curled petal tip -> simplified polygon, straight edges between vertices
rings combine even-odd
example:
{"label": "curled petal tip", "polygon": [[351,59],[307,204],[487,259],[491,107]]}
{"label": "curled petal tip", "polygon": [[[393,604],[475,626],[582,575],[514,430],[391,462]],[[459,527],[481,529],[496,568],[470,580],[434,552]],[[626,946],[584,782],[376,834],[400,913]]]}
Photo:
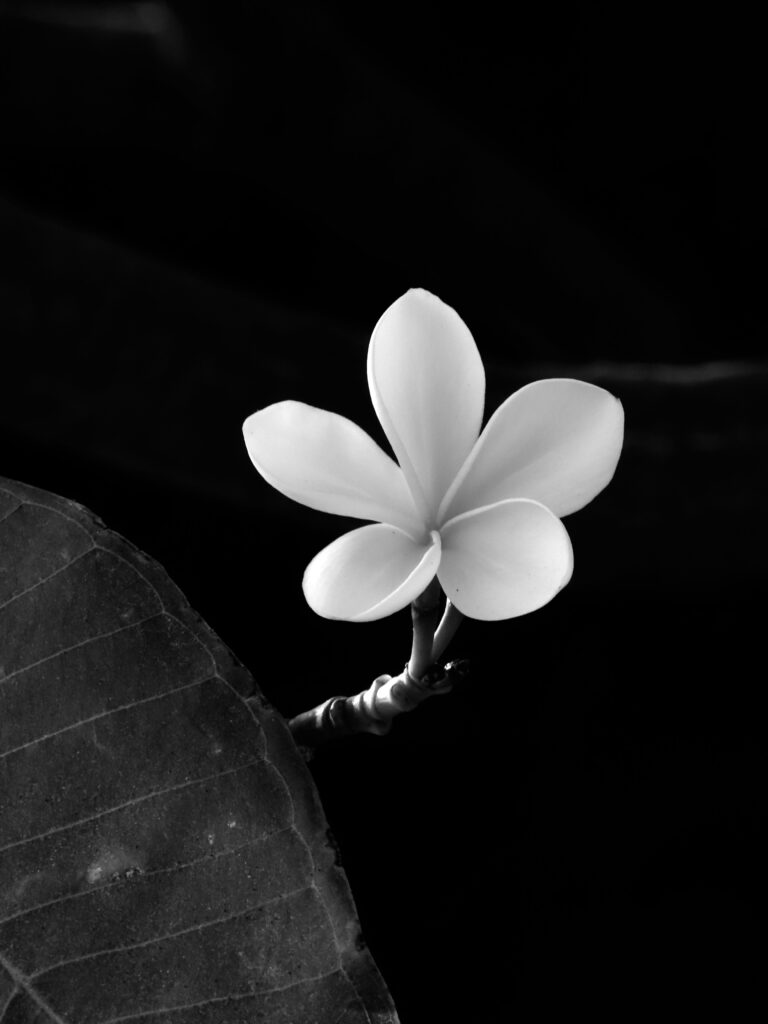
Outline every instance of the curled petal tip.
{"label": "curled petal tip", "polygon": [[440,538],[436,533],[429,544],[419,544],[402,531],[385,524],[375,524],[354,530],[342,536],[322,550],[310,563],[304,574],[303,589],[307,602],[316,613],[327,618],[361,622],[383,618],[405,607],[421,594],[435,575],[440,559]]}

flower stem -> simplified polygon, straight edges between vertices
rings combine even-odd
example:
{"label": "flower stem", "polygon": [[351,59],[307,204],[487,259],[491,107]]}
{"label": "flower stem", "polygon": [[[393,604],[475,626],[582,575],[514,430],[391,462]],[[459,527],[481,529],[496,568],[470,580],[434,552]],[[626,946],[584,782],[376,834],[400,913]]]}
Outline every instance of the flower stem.
{"label": "flower stem", "polygon": [[412,649],[409,661],[400,675],[393,677],[386,675],[378,676],[369,688],[352,697],[336,696],[290,720],[288,725],[296,743],[306,747],[313,747],[329,739],[364,732],[382,735],[388,732],[394,717],[415,707],[429,697],[449,692],[457,680],[467,674],[467,661],[453,661],[442,667],[436,663],[464,617],[449,601],[439,626],[441,588],[436,576],[411,605],[413,629]]}
{"label": "flower stem", "polygon": [[465,616],[448,600],[441,620],[434,637],[431,654],[431,662],[438,662]]}
{"label": "flower stem", "polygon": [[434,665],[417,680],[412,677],[407,666],[399,676],[382,675],[376,678],[369,688],[352,697],[335,696],[290,720],[288,725],[296,744],[307,747],[314,747],[327,740],[364,732],[382,735],[388,732],[394,717],[415,707],[430,697],[448,693],[455,683],[467,674],[469,664],[465,661],[448,662],[444,668]]}
{"label": "flower stem", "polygon": [[438,623],[441,589],[437,577],[434,577],[423,593],[412,602],[411,608],[413,627],[413,638],[411,654],[407,669],[412,679],[419,680],[433,662],[433,636]]}

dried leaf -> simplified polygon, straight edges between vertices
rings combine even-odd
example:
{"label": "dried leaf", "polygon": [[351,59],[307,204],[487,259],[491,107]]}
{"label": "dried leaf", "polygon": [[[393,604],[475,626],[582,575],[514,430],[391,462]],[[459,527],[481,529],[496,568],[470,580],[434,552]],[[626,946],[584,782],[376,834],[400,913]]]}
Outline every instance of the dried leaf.
{"label": "dried leaf", "polygon": [[145,1024],[217,1024],[222,1021],[396,1023],[394,1005],[362,940],[349,888],[328,841],[327,825],[312,781],[279,714],[266,704],[248,673],[193,611],[160,567],[73,502],[20,484],[0,480],[0,1020],[5,1024],[40,1021],[110,1024],[135,1018]]}

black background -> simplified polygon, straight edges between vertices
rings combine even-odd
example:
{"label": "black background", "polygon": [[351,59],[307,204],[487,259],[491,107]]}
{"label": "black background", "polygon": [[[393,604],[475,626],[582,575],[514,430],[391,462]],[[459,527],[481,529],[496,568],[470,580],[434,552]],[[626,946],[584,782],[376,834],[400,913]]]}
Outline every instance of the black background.
{"label": "black background", "polygon": [[553,603],[530,617],[499,624],[465,623],[450,653],[472,659],[471,680],[400,721],[388,739],[358,738],[319,752],[311,764],[371,948],[406,1024],[428,1020],[498,1021],[572,1010],[622,1019],[635,1010],[737,1009],[764,997],[766,886],[762,583],[768,562],[758,507],[766,454],[766,396],[761,68],[760,33],[740,13],[614,5],[540,5],[504,11],[387,6],[198,3],[0,5],[0,473],[79,500],[163,564],[206,620],[252,670],[265,694],[286,715],[400,669],[410,646],[408,612],[368,626],[325,622],[308,611],[299,588],[303,567],[321,547],[355,524],[304,509],[273,492],[250,467],[239,430],[244,416],[273,401],[292,397],[348,415],[382,440],[367,394],[364,359],[370,331],[383,310],[410,285],[426,286],[456,308],[472,330],[486,364],[488,414],[516,387],[540,376],[576,376],[609,387],[625,404],[628,435],[616,478],[594,504],[567,521],[577,557],[573,582]]}

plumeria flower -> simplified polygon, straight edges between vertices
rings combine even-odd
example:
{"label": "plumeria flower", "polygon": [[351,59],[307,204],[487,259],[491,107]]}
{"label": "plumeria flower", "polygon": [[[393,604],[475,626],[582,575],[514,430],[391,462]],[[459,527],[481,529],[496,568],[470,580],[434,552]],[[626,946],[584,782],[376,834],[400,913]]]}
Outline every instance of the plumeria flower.
{"label": "plumeria flower", "polygon": [[374,409],[398,462],[393,461],[359,426],[337,414],[294,401],[282,401],[250,415],[242,427],[249,455],[260,474],[281,493],[314,509],[374,522],[338,537],[312,560],[304,574],[303,590],[310,607],[322,617],[360,622],[380,619],[405,607],[425,590],[436,575],[451,604],[467,617],[483,620],[499,620],[526,614],[546,604],[571,578],[573,563],[572,547],[561,518],[585,506],[611,481],[624,440],[622,403],[604,389],[581,381],[561,378],[535,381],[516,391],[494,412],[481,434],[485,386],[483,363],[469,329],[453,309],[425,290],[413,289],[394,302],[377,322],[368,349],[368,382]]}

